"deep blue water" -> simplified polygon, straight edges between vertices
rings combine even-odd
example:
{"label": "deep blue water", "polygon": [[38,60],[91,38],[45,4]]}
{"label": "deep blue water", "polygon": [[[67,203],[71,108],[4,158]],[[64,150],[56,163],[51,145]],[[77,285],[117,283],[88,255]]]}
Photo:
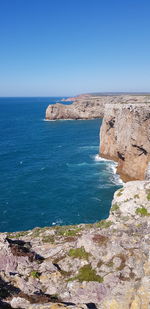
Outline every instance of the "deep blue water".
{"label": "deep blue water", "polygon": [[113,172],[114,164],[108,161],[96,161],[95,157],[98,152],[99,146],[99,128],[102,120],[70,121],[44,121],[45,110],[49,103],[55,103],[59,98],[0,98],[0,204],[0,231],[11,231],[24,230],[39,226],[45,226],[57,224],[66,224],[91,223],[107,217],[114,191],[120,186],[118,178]]}

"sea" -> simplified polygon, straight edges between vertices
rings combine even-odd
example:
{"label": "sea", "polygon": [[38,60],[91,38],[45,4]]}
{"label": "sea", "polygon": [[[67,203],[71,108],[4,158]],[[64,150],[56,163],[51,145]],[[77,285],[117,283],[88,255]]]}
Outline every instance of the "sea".
{"label": "sea", "polygon": [[62,99],[57,97],[42,97],[20,98],[0,98],[0,232],[22,231],[38,227],[61,225],[68,225],[84,223],[92,223],[108,217],[112,199],[115,191],[122,186],[122,181],[116,173],[116,163],[98,157],[99,149],[99,131],[102,121],[101,119],[87,120],[67,120],[45,121],[45,110],[49,104],[54,104]]}

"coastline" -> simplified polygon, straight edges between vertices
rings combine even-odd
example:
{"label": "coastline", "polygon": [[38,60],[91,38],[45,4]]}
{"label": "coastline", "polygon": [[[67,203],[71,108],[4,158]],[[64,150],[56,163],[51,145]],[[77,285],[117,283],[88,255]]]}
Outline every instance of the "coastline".
{"label": "coastline", "polygon": [[[149,223],[150,207],[150,203],[148,199],[150,191],[150,181],[133,181],[127,183],[120,189],[116,191],[112,203],[109,216],[106,220],[99,221],[94,224],[83,224],[72,226],[60,226],[40,228],[36,228],[28,231],[12,233],[0,233],[0,272],[1,278],[0,287],[2,291],[6,288],[10,296],[2,298],[2,302],[6,302],[11,304],[12,308],[19,308],[42,309],[47,308],[54,309],[56,304],[62,308],[74,308],[82,308],[88,303],[96,304],[97,309],[108,309],[113,308],[117,309],[132,308],[137,308],[139,300],[145,304],[144,308],[148,309],[150,297],[149,287],[150,279],[149,273],[150,267],[148,254],[149,250],[149,243],[150,227]],[[13,294],[7,284],[7,282],[18,289]]]}
{"label": "coastline", "polygon": [[[150,300],[150,259],[149,252],[150,230],[150,180],[126,181],[121,188],[115,192],[108,218],[92,224],[84,224],[68,226],[54,226],[34,229],[20,232],[4,233],[0,233],[0,279],[1,300],[0,305],[9,304],[11,308],[34,309],[57,309],[61,307],[61,309],[86,309],[90,307],[100,309],[148,309]],[[118,131],[114,130],[116,124],[112,118],[103,118],[103,124],[106,124],[106,129],[103,125],[105,139],[101,139],[104,148],[109,145],[116,145],[120,131],[120,126],[117,121]],[[116,166],[120,158],[121,162],[125,160],[121,151],[119,158],[111,153],[111,146],[108,151],[109,155],[104,153],[96,155],[95,159],[111,161],[113,166],[111,167],[115,175],[119,170],[119,177],[123,171]],[[125,136],[129,126],[124,126],[124,130]],[[140,117],[138,123],[142,124]],[[146,122],[150,118],[144,118]],[[143,157],[148,154],[142,153]],[[146,138],[142,134],[141,138]],[[138,148],[134,146],[134,151]],[[141,161],[141,154],[139,158]]]}

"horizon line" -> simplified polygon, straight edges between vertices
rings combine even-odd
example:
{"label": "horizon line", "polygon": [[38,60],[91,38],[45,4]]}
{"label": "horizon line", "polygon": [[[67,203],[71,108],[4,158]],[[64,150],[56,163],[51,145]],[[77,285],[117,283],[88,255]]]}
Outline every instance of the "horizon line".
{"label": "horizon line", "polygon": [[42,96],[30,95],[32,96],[27,95],[23,96],[24,95],[18,96],[0,96],[0,98],[48,98],[59,97],[57,98],[62,97],[60,98],[65,97],[63,98],[75,97],[83,95],[103,95],[107,94],[111,95],[115,94],[113,95],[125,94],[138,95],[138,94],[142,95],[146,94],[144,95],[150,95],[150,91],[130,91],[132,92],[124,91],[103,91],[101,92],[90,92],[82,93],[75,95],[51,95],[47,96],[41,95]]}

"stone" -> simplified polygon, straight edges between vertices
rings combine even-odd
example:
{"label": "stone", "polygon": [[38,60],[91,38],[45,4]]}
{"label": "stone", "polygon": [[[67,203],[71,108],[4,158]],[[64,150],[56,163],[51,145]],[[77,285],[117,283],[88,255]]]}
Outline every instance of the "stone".
{"label": "stone", "polygon": [[29,307],[30,303],[29,301],[23,298],[19,297],[13,297],[13,298],[10,303],[13,309],[14,308],[25,308],[25,309]]}

